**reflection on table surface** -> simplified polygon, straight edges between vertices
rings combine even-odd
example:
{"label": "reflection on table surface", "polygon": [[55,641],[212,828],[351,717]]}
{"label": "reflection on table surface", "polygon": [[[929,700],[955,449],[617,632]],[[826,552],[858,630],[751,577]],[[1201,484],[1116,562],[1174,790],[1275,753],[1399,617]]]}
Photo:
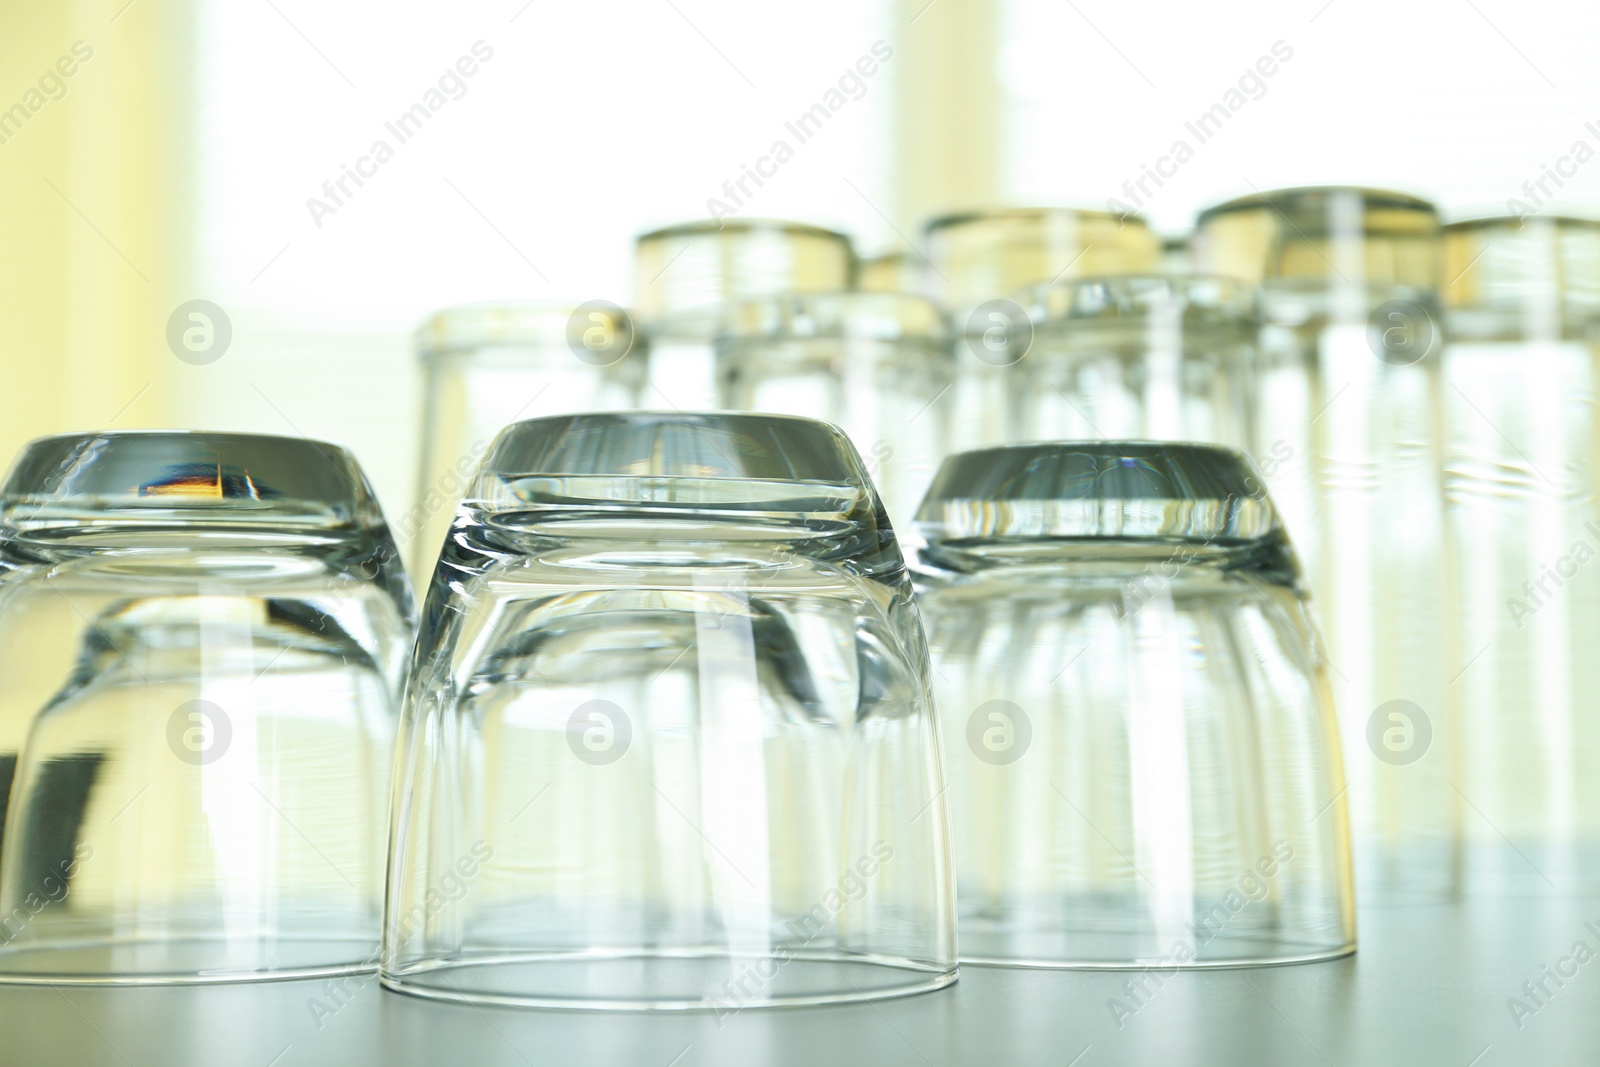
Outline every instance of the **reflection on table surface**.
{"label": "reflection on table surface", "polygon": [[626,1064],[630,1067],[791,1064],[952,1065],[1258,1064],[1411,1065],[1577,1064],[1592,1059],[1600,1024],[1600,897],[1490,898],[1364,908],[1360,915],[1361,951],[1352,958],[1317,964],[1198,973],[1017,971],[966,966],[954,989],[874,1004],[822,1009],[752,1010],[720,1017],[707,1014],[599,1014],[485,1009],[427,1002],[383,991],[374,978],[179,988],[110,989],[0,988],[0,1065],[92,1065],[285,1067],[435,1064]]}

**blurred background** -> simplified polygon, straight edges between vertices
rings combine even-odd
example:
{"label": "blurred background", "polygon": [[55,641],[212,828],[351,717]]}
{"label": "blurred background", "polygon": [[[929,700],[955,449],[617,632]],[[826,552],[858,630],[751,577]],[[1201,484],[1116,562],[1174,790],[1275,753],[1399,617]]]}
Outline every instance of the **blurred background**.
{"label": "blurred background", "polygon": [[[40,434],[93,428],[200,427],[311,435],[354,447],[392,515],[412,505],[422,407],[412,334],[434,309],[467,301],[512,298],[634,300],[633,237],[655,226],[713,216],[728,184],[756,162],[865,55],[879,57],[874,74],[851,81],[846,103],[739,206],[739,215],[798,219],[851,232],[859,255],[918,250],[925,218],[955,208],[1007,202],[1138,209],[1161,235],[1183,234],[1203,205],[1298,184],[1375,184],[1428,196],[1448,219],[1505,208],[1581,140],[1600,145],[1600,72],[1592,60],[1600,7],[1572,3],[1460,0],[1398,4],[1364,0],[1117,4],[1102,0],[830,0],[752,5],[720,0],[321,5],[298,0],[5,0],[0,5],[0,346],[6,372],[0,452]],[[224,309],[233,335],[222,358],[199,366],[174,358],[166,333],[174,308],[199,298]],[[1202,143],[1186,131],[1267,54],[1280,57],[1274,75],[1245,83],[1246,103]],[[1600,198],[1600,163],[1582,163],[1556,188],[1561,203],[1579,208]],[[1126,189],[1183,137],[1196,150],[1136,203]],[[441,103],[397,137],[387,129],[432,91]],[[370,173],[335,198],[326,189],[355,167]]]}

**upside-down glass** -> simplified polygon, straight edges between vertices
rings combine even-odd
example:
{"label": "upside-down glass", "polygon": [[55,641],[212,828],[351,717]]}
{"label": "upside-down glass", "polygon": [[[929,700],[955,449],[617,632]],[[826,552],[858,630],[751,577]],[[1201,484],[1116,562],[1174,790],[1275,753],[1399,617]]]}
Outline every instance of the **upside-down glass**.
{"label": "upside-down glass", "polygon": [[1161,261],[1161,242],[1139,217],[1065,208],[1013,208],[958,213],[929,221],[924,236],[931,290],[950,316],[957,336],[956,353],[957,367],[955,449],[1015,442],[1009,413],[1012,367],[1026,352],[1032,331],[1025,311],[1015,300],[1017,292],[1027,287],[1067,278],[1156,271]]}
{"label": "upside-down glass", "polygon": [[1466,886],[1477,892],[1592,892],[1600,887],[1600,774],[1600,592],[1600,510],[1597,506],[1597,363],[1600,359],[1600,222],[1567,217],[1491,218],[1447,226],[1445,236],[1445,449],[1451,597],[1456,606],[1450,694],[1462,727],[1460,788],[1471,806],[1464,820]]}
{"label": "upside-down glass", "polygon": [[1295,557],[1254,468],[1240,453],[1199,444],[1097,443],[1025,445],[963,453],[946,460],[918,515],[923,540],[915,573],[931,647],[949,777],[962,961],[1033,966],[1132,967],[1218,966],[1288,962],[1340,956],[1355,948],[1349,841],[1337,724]]}
{"label": "upside-down glass", "polygon": [[646,381],[647,352],[625,310],[604,302],[523,301],[466,305],[439,311],[419,330],[416,341],[424,378],[424,410],[416,503],[393,524],[415,582],[427,580],[459,500],[494,435],[511,422],[538,415],[589,410],[625,410],[637,407]]}
{"label": "upside-down glass", "polygon": [[857,289],[868,292],[909,293],[922,293],[926,288],[920,260],[904,252],[891,252],[861,260],[858,265]]}
{"label": "upside-down glass", "polygon": [[635,248],[635,290],[641,328],[650,341],[652,356],[646,405],[688,411],[712,408],[718,403],[713,348],[730,302],[779,293],[804,293],[850,289],[855,281],[855,253],[848,235],[803,223],[757,219],[722,219],[681,224],[640,235]]}
{"label": "upside-down glass", "polygon": [[79,983],[204,982],[349,973],[376,969],[392,737],[414,620],[408,586],[376,502],[352,456],[339,447],[301,439],[215,433],[92,433],[41,439],[24,448],[0,494],[0,722],[10,796],[0,847],[0,981]]}
{"label": "upside-down glass", "polygon": [[747,302],[730,309],[728,325],[718,343],[718,370],[722,407],[818,418],[841,426],[862,454],[894,524],[907,529],[914,509],[949,446],[954,370],[948,329],[939,307],[924,299],[906,294],[853,292],[780,296]]}
{"label": "upside-down glass", "polygon": [[1012,371],[1011,405],[1013,441],[1108,438],[1210,442],[1247,450],[1253,445],[1252,420],[1259,323],[1255,292],[1247,283],[1225,278],[1197,276],[1129,275],[1117,277],[1070,280],[1036,288],[1018,296],[1034,325],[1031,345]]}
{"label": "upside-down glass", "polygon": [[638,413],[550,418],[515,424],[499,436],[463,504],[430,589],[400,737],[383,978],[389,988],[439,999],[581,1008],[703,1008],[725,1015],[744,1007],[867,999],[933,989],[955,980],[954,915],[942,775],[928,685],[926,650],[902,557],[858,456],[837,427],[778,415]]}
{"label": "upside-down glass", "polygon": [[1193,242],[1199,269],[1260,283],[1264,322],[1255,455],[1262,457],[1271,491],[1306,567],[1327,649],[1345,740],[1364,893],[1400,900],[1437,897],[1457,885],[1462,802],[1450,782],[1461,739],[1450,713],[1448,659],[1452,621],[1445,602],[1441,336],[1435,297],[1440,261],[1440,226],[1432,205],[1402,193],[1352,188],[1309,188],[1259,194],[1204,211]]}

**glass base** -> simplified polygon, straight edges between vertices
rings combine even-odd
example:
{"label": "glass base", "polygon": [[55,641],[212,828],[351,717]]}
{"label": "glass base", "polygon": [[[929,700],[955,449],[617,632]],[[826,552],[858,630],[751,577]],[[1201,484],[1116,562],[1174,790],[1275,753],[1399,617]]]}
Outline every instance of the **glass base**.
{"label": "glass base", "polygon": [[723,1016],[745,1009],[861,1002],[925,993],[948,986],[958,979],[957,967],[899,958],[844,954],[808,954],[749,956],[636,953],[618,955],[526,953],[417,963],[380,976],[387,989],[421,997],[467,1003],[579,1010],[705,1010]]}
{"label": "glass base", "polygon": [[1172,935],[1164,948],[1157,949],[1158,937],[1151,931],[991,932],[974,932],[964,926],[960,932],[961,964],[1047,969],[1138,970],[1183,970],[1270,966],[1331,960],[1355,953],[1355,941],[1332,944],[1282,936],[1219,932],[1205,939],[1190,931]]}
{"label": "glass base", "polygon": [[377,970],[377,943],[353,939],[294,939],[263,941],[230,941],[218,939],[188,939],[184,940],[31,943],[25,947],[0,949],[0,984],[99,985],[174,985],[326,978],[371,973]]}

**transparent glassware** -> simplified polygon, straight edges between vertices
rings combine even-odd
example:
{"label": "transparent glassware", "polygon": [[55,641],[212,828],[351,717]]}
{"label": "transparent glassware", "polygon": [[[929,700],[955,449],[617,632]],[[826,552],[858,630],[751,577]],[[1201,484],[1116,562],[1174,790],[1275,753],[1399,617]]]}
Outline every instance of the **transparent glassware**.
{"label": "transparent glassware", "polygon": [[868,292],[907,293],[921,293],[926,289],[921,260],[907,252],[896,251],[861,260],[858,266],[857,289]]}
{"label": "transparent glassware", "polygon": [[1259,322],[1255,291],[1247,283],[1225,278],[1197,276],[1133,275],[1063,281],[1018,295],[1032,322],[1032,343],[1011,374],[1012,442],[1093,438],[1196,441],[1247,449],[1253,445],[1253,410]]}
{"label": "transparent glassware", "polygon": [[1188,234],[1164,235],[1161,240],[1161,270],[1163,274],[1183,275],[1192,273],[1193,269]]}
{"label": "transparent glassware", "polygon": [[923,541],[914,570],[932,654],[949,778],[962,962],[1044,967],[1206,967],[1307,961],[1348,954],[1356,945],[1348,827],[1338,733],[1329,686],[1295,556],[1255,469],[1242,454],[1207,445],[1096,442],[1035,444],[973,451],[947,459],[918,514]]}
{"label": "transparent glassware", "polygon": [[45,437],[25,447],[0,491],[0,754],[12,771],[0,850],[0,981],[50,983],[190,983],[318,976],[376,970],[392,742],[414,622],[410,591],[379,508],[355,460],[339,447],[308,440],[226,433],[132,432]]}
{"label": "transparent glassware", "polygon": [[1162,259],[1161,241],[1140,218],[1099,211],[1064,208],[1007,208],[964,212],[936,218],[925,226],[926,275],[934,297],[950,315],[956,335],[958,382],[955,392],[957,411],[952,451],[1015,441],[1009,410],[1014,364],[1025,355],[1032,336],[1026,312],[1015,300],[1019,290],[1074,277],[1156,272]]}
{"label": "transparent glassware", "polygon": [[1454,224],[1445,229],[1445,484],[1448,520],[1452,638],[1450,695],[1463,740],[1457,788],[1469,806],[1463,818],[1465,886],[1482,892],[1594,892],[1600,885],[1600,714],[1600,564],[1600,509],[1596,502],[1596,379],[1600,350],[1600,222],[1566,217],[1499,217]]}
{"label": "transparent glassware", "polygon": [[641,330],[648,336],[653,354],[646,405],[688,411],[715,408],[717,401],[714,343],[723,327],[729,303],[780,293],[804,293],[846,290],[855,286],[856,262],[852,242],[847,234],[797,222],[732,218],[685,223],[639,235],[635,249],[635,290]]}
{"label": "transparent glassware", "polygon": [[721,407],[811,417],[840,425],[856,445],[896,527],[908,530],[914,509],[949,447],[953,407],[954,360],[945,318],[935,303],[905,294],[855,292],[776,296],[734,306],[717,349]]}
{"label": "transparent glassware", "polygon": [[638,407],[647,377],[648,351],[626,311],[602,301],[511,301],[466,305],[436,312],[417,333],[416,344],[423,371],[424,408],[416,501],[410,510],[398,516],[393,526],[415,582],[425,584],[463,493],[496,432],[519,419],[564,412],[626,410]]}
{"label": "transparent glassware", "polygon": [[400,737],[382,981],[391,989],[446,1000],[569,1008],[706,1009],[724,1017],[745,1007],[870,999],[935,989],[956,979],[954,908],[943,785],[922,633],[901,554],[858,455],[835,426],[777,415],[637,413],[549,418],[520,423],[501,433],[466,498],[430,589]]}
{"label": "transparent glassware", "polygon": [[1368,899],[1432,899],[1459,886],[1462,803],[1450,780],[1462,737],[1450,711],[1449,631],[1454,624],[1445,602],[1441,333],[1436,295],[1441,257],[1440,226],[1433,205],[1402,193],[1338,187],[1274,191],[1227,203],[1202,213],[1193,242],[1199,269],[1259,283],[1263,312],[1255,453],[1311,581],[1344,730],[1363,892]]}

